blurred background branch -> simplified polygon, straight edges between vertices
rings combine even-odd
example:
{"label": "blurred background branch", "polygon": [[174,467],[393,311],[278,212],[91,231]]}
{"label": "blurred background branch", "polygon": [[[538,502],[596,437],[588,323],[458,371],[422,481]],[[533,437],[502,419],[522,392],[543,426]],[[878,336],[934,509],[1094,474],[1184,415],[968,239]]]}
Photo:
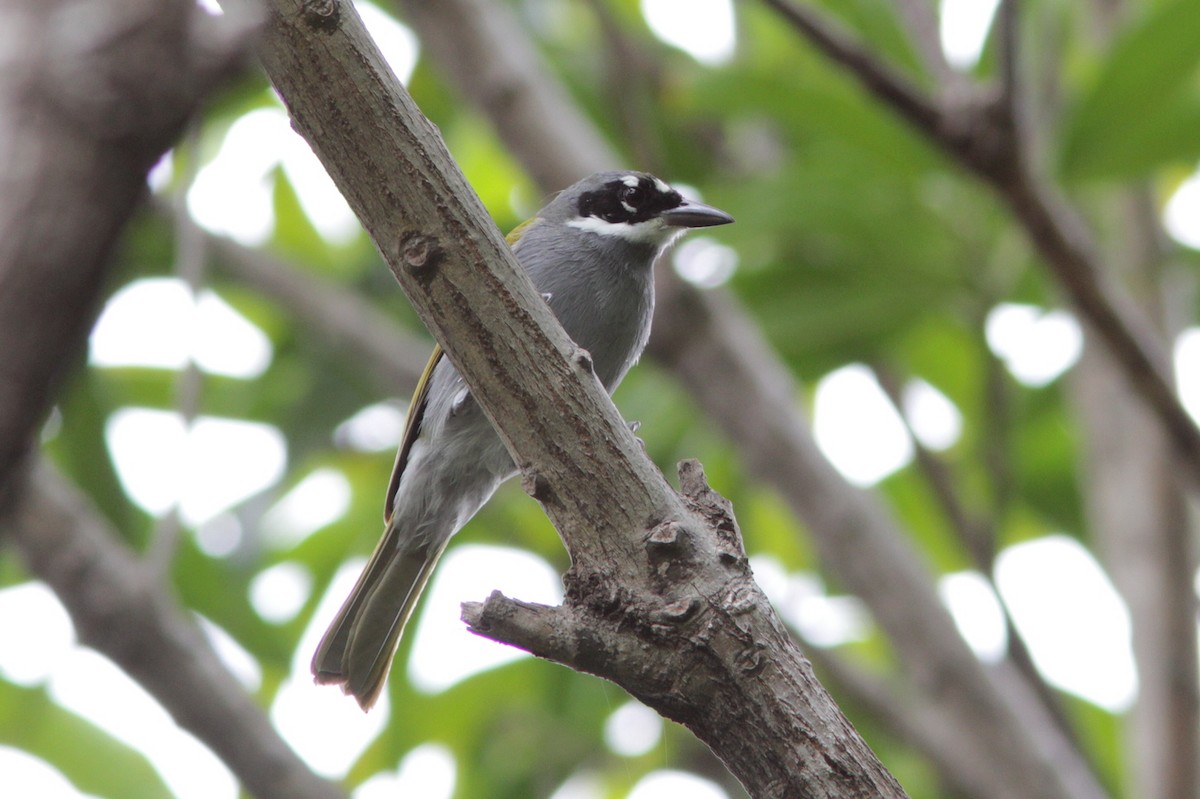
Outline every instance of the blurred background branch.
{"label": "blurred background branch", "polygon": [[109,657],[160,701],[179,725],[195,734],[220,756],[251,794],[262,799],[337,799],[345,794],[315,775],[282,740],[262,711],[208,645],[198,626],[182,615],[167,594],[158,570],[149,568],[121,545],[118,536],[78,492],[46,463],[34,463],[18,501],[5,520],[5,540],[19,552],[29,571],[52,587],[70,612],[79,640]]}

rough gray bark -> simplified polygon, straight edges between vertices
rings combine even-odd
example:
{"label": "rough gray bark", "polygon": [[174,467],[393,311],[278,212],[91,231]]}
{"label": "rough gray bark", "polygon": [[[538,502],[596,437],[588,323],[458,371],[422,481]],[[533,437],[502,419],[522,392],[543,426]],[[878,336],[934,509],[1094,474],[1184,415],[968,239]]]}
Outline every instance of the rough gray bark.
{"label": "rough gray bark", "polygon": [[685,496],[677,495],[646,457],[592,373],[589,358],[571,343],[537,296],[436,134],[378,57],[352,7],[337,2],[306,8],[291,0],[273,0],[261,58],[294,119],[367,228],[420,315],[444,347],[499,430],[522,470],[524,488],[542,504],[572,553],[566,604],[560,608],[537,607],[495,595],[485,604],[464,609],[478,630],[613,680],[667,716],[678,719],[707,742],[755,797],[869,797],[905,795],[822,690],[750,575],[735,526],[725,503],[709,491],[697,467],[685,467]]}
{"label": "rough gray bark", "polygon": [[236,65],[244,29],[210,19],[188,0],[29,0],[0,4],[0,28],[6,35],[0,77],[0,499],[67,369],[77,361],[92,321],[116,237],[144,192],[146,172],[177,137],[207,91]]}
{"label": "rough gray bark", "polygon": [[66,606],[80,641],[110,658],[160,702],[180,726],[198,737],[225,762],[251,794],[262,799],[344,799],[344,793],[312,772],[283,741],[260,708],[222,664],[196,624],[168,596],[156,572],[122,545],[118,535],[92,505],[46,463],[35,464],[6,514],[0,518],[0,535],[19,553],[30,572],[46,582]]}
{"label": "rough gray bark", "polygon": [[[701,294],[666,269],[660,269],[655,328],[647,353],[680,379],[707,415],[729,437],[754,477],[776,488],[812,532],[824,566],[871,608],[928,705],[923,716],[935,715],[952,734],[939,740],[954,743],[939,759],[956,761],[946,779],[970,786],[970,796],[1018,799],[1036,796],[1098,797],[1105,795],[1087,765],[1017,677],[994,681],[965,645],[935,593],[932,578],[904,533],[875,497],[848,484],[820,453],[796,404],[797,386],[732,296],[722,292]],[[532,55],[536,47],[503,6],[478,0],[445,0],[436,4],[401,0],[406,20],[414,26],[423,44],[458,90],[486,113],[511,151],[548,192],[590,171],[619,163],[619,157],[594,135],[580,137],[575,132],[587,124],[578,109]],[[534,141],[524,134],[532,125],[540,129]],[[534,97],[518,104],[513,96]],[[522,57],[500,57],[511,50]]]}

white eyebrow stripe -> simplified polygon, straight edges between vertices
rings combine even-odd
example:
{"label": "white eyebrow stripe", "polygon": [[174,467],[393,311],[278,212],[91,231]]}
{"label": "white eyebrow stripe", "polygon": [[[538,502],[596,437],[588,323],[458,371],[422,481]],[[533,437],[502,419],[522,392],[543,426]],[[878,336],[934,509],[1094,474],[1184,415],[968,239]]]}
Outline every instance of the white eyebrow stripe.
{"label": "white eyebrow stripe", "polygon": [[662,180],[656,177],[654,180],[657,188],[661,193],[665,194],[669,194],[672,190],[669,185]]}
{"label": "white eyebrow stripe", "polygon": [[622,182],[627,186],[631,188],[635,188],[640,184],[640,179],[635,175],[626,175],[622,178]]}

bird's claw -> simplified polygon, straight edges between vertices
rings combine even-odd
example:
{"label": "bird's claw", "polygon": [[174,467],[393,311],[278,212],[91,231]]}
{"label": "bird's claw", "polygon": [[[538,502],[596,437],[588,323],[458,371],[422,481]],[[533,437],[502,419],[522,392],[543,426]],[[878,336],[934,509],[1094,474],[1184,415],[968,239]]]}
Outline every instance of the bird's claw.
{"label": "bird's claw", "polygon": [[635,434],[635,438],[645,453],[646,448],[645,441],[636,435],[641,426],[641,421],[626,421],[627,426],[631,433]]}

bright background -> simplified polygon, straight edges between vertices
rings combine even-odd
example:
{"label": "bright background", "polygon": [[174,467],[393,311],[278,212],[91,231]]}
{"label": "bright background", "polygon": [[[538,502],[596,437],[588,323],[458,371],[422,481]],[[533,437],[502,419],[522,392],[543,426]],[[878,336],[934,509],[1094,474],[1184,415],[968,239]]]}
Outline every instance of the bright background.
{"label": "bright background", "polygon": [[[114,403],[101,428],[114,479],[148,530],[173,517],[194,532],[192,558],[227,564],[241,576],[221,590],[242,591],[259,627],[278,631],[294,652],[284,674],[247,648],[245,640],[196,611],[217,650],[247,690],[263,695],[277,728],[316,771],[333,778],[345,778],[389,725],[405,724],[387,695],[369,716],[335,691],[313,687],[307,665],[313,645],[358,574],[378,525],[374,514],[403,425],[404,398],[373,397],[360,386],[337,386],[334,406],[345,410],[320,441],[295,442],[265,413],[227,414],[261,385],[321,397],[324,376],[298,375],[297,352],[307,345],[278,313],[236,290],[193,289],[179,276],[144,265],[126,271],[90,336],[89,371]],[[1128,611],[1081,534],[1045,514],[1006,540],[992,580],[940,554],[939,590],[969,643],[983,659],[998,659],[1006,645],[1001,598],[1048,682],[1104,715],[1124,713],[1138,695]],[[150,182],[163,197],[183,197],[192,220],[206,231],[292,256],[307,251],[313,268],[360,285],[387,286],[385,277],[367,277],[373,255],[353,216],[270,92],[258,85],[224,104],[188,147],[160,163]],[[50,702],[143,755],[171,794],[182,799],[233,799],[237,782],[216,757],[173,723],[148,695],[104,658],[76,643],[68,616],[50,591],[38,582],[12,578],[0,591],[0,674],[6,691],[43,689]],[[440,566],[392,679],[404,696],[423,696],[418,712],[435,713],[476,676],[527,656],[468,635],[458,619],[458,604],[497,589],[530,601],[557,602],[563,559],[533,504],[510,489],[470,528]],[[855,334],[830,334],[837,344],[782,346],[801,366],[817,442],[841,473],[857,486],[904,493],[916,442],[951,458],[961,447],[979,410],[964,410],[952,392],[918,376],[908,381],[898,410],[861,360],[852,357]],[[664,377],[645,367],[616,398],[628,417],[643,419],[641,434],[661,465],[692,454],[704,459],[716,488],[735,497],[760,583],[788,622],[821,646],[876,649],[873,622],[858,602],[827,585],[803,543],[778,544],[780,533],[756,538],[759,526],[800,531],[771,497],[747,484],[724,444],[674,418],[654,397],[664,391]],[[600,707],[602,741],[620,767],[614,779],[608,760],[578,771],[553,792],[554,799],[683,796],[717,799],[729,795],[720,786],[680,767],[681,733],[610,686],[585,682],[583,705]],[[983,342],[1024,394],[1049,403],[1082,353],[1080,324],[1035,277],[1024,276],[984,314]],[[646,29],[673,53],[672,68],[716,75],[754,61],[730,0],[643,0],[639,7]],[[731,286],[767,317],[766,330],[777,342],[810,329],[791,325],[763,298],[764,266],[774,256],[730,230],[688,236],[666,266],[701,287]],[[477,121],[454,118],[446,137],[500,223],[508,227],[537,207],[537,195]],[[436,738],[407,750],[391,768],[358,781],[356,799],[404,795],[451,797],[464,774],[453,748]],[[955,69],[978,70],[995,4],[973,0],[943,0],[940,36]],[[0,746],[6,797],[84,797],[56,766],[13,746]],[[433,78],[418,73],[417,39],[377,5],[358,2],[359,10],[400,78],[429,93]],[[1177,172],[1161,195],[1162,228],[1178,245],[1200,248],[1200,175]],[[1200,409],[1200,331],[1192,327],[1175,339],[1179,392],[1194,414]],[[178,376],[195,369],[221,400],[187,415],[169,402]],[[973,197],[982,209],[977,231],[954,231],[971,246],[1020,246],[995,233],[995,210]],[[819,212],[798,216],[818,259],[836,261],[843,244],[822,237]],[[82,401],[75,397],[57,410],[45,433],[49,445],[63,447]],[[927,202],[943,207],[970,190],[929,181]],[[319,574],[299,553],[345,552],[341,565]],[[742,195],[728,190],[706,198],[743,219]],[[543,2],[553,43],[555,15],[575,13]],[[381,288],[388,305],[403,306],[399,291]],[[154,251],[140,229],[133,252]],[[750,118],[743,135],[763,135]]]}

